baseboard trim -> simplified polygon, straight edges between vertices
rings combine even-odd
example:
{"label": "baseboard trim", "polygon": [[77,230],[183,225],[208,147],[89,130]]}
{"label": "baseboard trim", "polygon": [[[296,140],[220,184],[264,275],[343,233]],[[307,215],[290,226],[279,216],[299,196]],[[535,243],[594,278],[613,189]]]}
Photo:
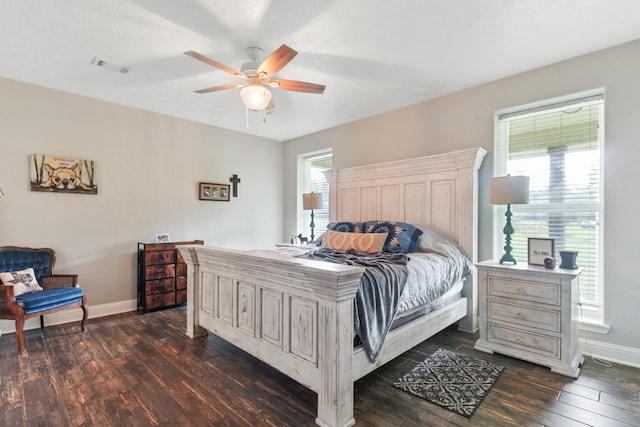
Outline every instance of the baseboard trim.
{"label": "baseboard trim", "polygon": [[[133,299],[117,302],[98,305],[89,305],[89,318],[96,318],[137,310],[137,300]],[[82,311],[79,307],[55,313],[49,315],[45,315],[45,326],[61,324],[74,322],[78,322],[82,317]],[[0,333],[15,333],[15,322],[10,320],[0,320]],[[39,317],[26,320],[24,329],[26,330],[39,328]]]}
{"label": "baseboard trim", "polygon": [[608,361],[633,367],[640,368],[640,349],[601,342],[589,339],[581,338],[579,340],[579,349],[585,356],[591,356]]}

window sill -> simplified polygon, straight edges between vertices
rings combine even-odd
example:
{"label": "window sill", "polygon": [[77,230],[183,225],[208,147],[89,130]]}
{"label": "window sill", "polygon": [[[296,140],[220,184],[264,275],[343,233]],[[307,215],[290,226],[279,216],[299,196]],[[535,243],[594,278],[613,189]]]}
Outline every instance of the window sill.
{"label": "window sill", "polygon": [[584,331],[602,334],[607,335],[610,329],[610,325],[598,322],[591,321],[583,319],[578,322],[579,324],[579,329]]}

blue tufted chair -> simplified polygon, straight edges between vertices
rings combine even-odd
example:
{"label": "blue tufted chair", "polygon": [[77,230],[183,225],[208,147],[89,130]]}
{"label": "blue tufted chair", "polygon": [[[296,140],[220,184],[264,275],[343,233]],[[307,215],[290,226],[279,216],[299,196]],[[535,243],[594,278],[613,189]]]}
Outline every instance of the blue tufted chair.
{"label": "blue tufted chair", "polygon": [[60,275],[54,274],[56,255],[54,249],[44,248],[36,249],[32,248],[9,246],[0,247],[0,272],[10,272],[33,268],[38,282],[44,290],[14,296],[14,285],[0,285],[0,319],[16,320],[16,336],[18,347],[18,352],[22,353],[24,349],[24,324],[27,319],[38,316],[40,317],[40,327],[44,328],[44,315],[71,308],[80,307],[83,311],[83,317],[81,323],[81,330],[84,331],[88,313],[85,293],[78,283],[78,275]]}

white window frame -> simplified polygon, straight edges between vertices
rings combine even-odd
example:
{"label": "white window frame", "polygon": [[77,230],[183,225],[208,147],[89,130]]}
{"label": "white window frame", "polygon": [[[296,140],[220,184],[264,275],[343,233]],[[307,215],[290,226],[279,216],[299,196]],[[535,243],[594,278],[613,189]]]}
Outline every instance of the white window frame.
{"label": "white window frame", "polygon": [[[305,162],[309,159],[329,156],[333,157],[333,150],[331,148],[305,153],[298,155],[297,166],[297,186],[296,203],[297,233],[301,233],[304,237],[310,237],[310,211],[303,210],[302,198],[302,194],[307,193],[313,190],[318,193],[317,188],[312,188],[305,171]],[[314,235],[316,240],[326,229],[326,222],[328,222],[329,208],[329,189],[327,185],[326,192],[323,192],[323,209],[314,211],[315,219]]]}
{"label": "white window frame", "polygon": [[[600,296],[600,305],[596,307],[580,303],[580,325],[581,329],[602,333],[608,333],[609,327],[604,323],[605,315],[604,309],[606,297],[604,279],[604,258],[603,254],[604,216],[604,129],[601,129],[600,166],[599,204],[598,208],[599,222],[597,232],[598,246],[597,257],[598,271],[596,281],[598,285]],[[500,133],[500,118],[503,116],[526,111],[550,109],[559,104],[568,103],[586,98],[601,96],[604,101],[604,89],[590,91],[538,102],[497,111],[494,116],[494,176],[503,176],[507,173],[506,166],[506,154],[509,150],[503,150],[501,146]],[[502,254],[502,249],[504,245],[504,234],[501,232],[504,226],[504,206],[494,206],[494,257],[498,259]],[[512,210],[516,216],[519,206],[514,205]],[[518,262],[527,262],[526,258]]]}

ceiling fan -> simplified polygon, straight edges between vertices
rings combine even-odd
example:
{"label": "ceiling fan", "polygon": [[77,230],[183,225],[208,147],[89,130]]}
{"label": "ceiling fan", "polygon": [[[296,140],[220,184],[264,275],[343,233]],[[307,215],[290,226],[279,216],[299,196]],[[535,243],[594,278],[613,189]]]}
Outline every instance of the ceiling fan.
{"label": "ceiling fan", "polygon": [[236,70],[193,51],[188,51],[183,53],[189,56],[235,76],[243,81],[197,90],[195,92],[201,94],[235,88],[242,88],[240,95],[246,107],[252,110],[262,110],[266,108],[272,109],[271,93],[268,88],[276,88],[284,90],[311,93],[322,94],[327,86],[318,84],[293,80],[273,79],[272,77],[288,64],[297,54],[298,52],[283,44],[260,63],[265,50],[258,47],[249,47],[245,50],[251,61],[242,65],[240,71]]}

